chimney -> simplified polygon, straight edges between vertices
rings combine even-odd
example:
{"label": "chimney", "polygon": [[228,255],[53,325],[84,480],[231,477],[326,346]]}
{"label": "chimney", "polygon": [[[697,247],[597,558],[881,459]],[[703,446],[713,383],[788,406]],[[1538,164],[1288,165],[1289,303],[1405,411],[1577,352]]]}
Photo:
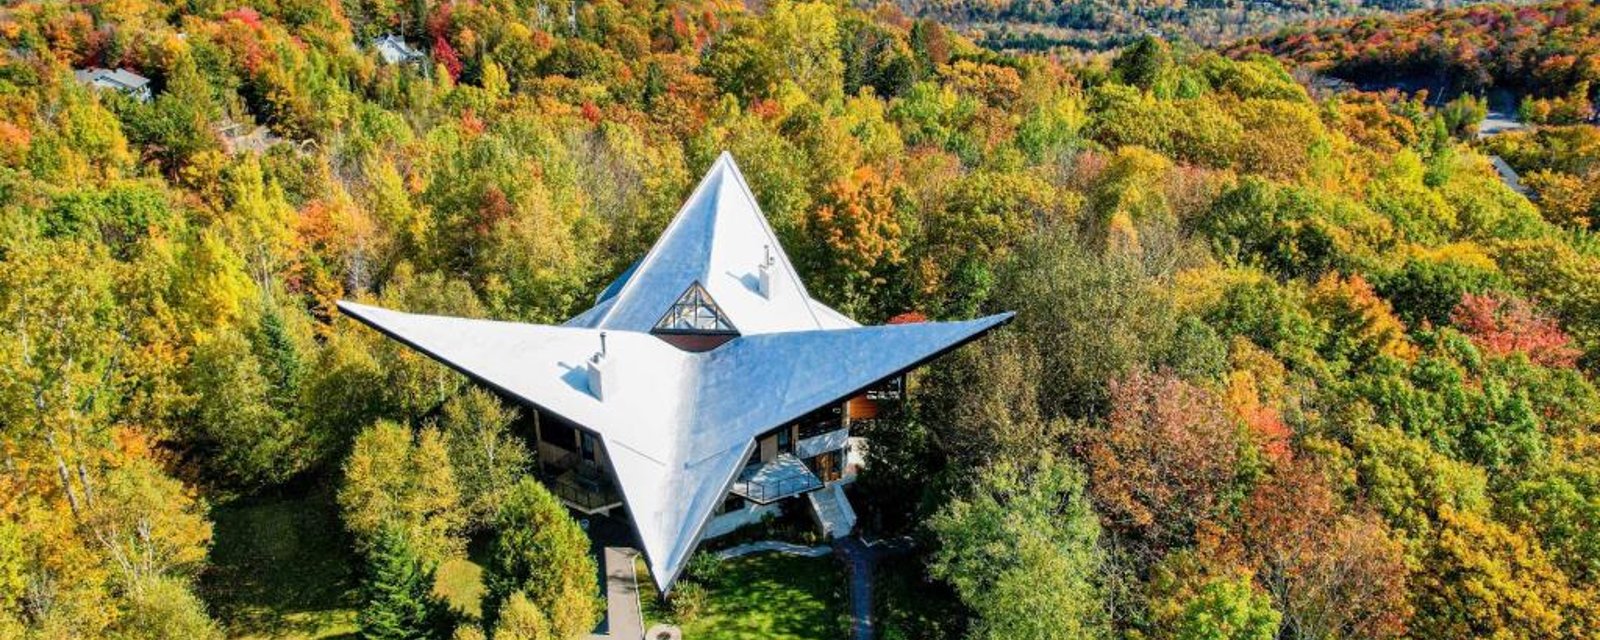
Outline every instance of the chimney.
{"label": "chimney", "polygon": [[586,363],[587,384],[590,392],[596,399],[604,401],[606,393],[617,394],[617,383],[618,375],[608,355],[605,332],[601,332],[599,336],[600,342],[600,350],[591,356]]}
{"label": "chimney", "polygon": [[758,269],[759,293],[764,297],[771,299],[772,295],[772,283],[775,261],[771,254],[771,249],[770,245],[764,245],[764,257]]}

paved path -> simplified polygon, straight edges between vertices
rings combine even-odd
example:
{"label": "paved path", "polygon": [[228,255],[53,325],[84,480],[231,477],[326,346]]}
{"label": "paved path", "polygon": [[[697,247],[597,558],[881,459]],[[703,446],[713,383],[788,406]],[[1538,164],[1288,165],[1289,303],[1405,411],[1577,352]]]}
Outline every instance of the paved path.
{"label": "paved path", "polygon": [[877,552],[863,543],[859,537],[852,536],[835,541],[835,547],[846,561],[850,580],[850,595],[852,611],[854,636],[856,640],[873,640],[874,634],[872,621],[873,599],[873,573],[875,568]]}
{"label": "paved path", "polygon": [[785,542],[768,540],[734,546],[717,552],[716,555],[721,561],[761,552],[772,552],[809,557],[822,557],[832,552],[828,546],[807,546]]}
{"label": "paved path", "polygon": [[589,635],[590,640],[641,640],[644,636],[642,613],[640,606],[638,585],[634,565],[634,550],[620,547],[606,547],[603,554],[605,567],[607,612],[605,621],[601,625],[603,632]]}

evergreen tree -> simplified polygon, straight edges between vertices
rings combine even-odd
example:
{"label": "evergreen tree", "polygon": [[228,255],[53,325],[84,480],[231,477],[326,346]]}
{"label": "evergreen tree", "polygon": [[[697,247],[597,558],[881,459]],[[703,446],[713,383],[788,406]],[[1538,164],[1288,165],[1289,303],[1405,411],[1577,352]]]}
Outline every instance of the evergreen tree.
{"label": "evergreen tree", "polygon": [[396,527],[385,526],[381,529],[367,560],[367,575],[363,584],[363,603],[358,619],[361,637],[367,640],[412,640],[447,637],[450,623],[446,604],[433,593],[434,573],[411,548],[403,533]]}

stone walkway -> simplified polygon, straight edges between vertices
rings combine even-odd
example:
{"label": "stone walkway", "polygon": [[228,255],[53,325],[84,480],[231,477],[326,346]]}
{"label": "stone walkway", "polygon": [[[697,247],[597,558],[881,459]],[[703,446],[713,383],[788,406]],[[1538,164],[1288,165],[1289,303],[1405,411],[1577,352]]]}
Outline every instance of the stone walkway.
{"label": "stone walkway", "polygon": [[792,555],[810,557],[822,557],[832,552],[829,546],[806,546],[787,542],[767,540],[743,544],[716,552],[717,559],[726,560],[762,552],[774,552]]}
{"label": "stone walkway", "polygon": [[605,547],[604,552],[606,583],[606,618],[603,625],[604,633],[591,634],[588,640],[641,640],[644,636],[642,613],[634,561],[634,556],[637,552],[632,549],[617,547]]}

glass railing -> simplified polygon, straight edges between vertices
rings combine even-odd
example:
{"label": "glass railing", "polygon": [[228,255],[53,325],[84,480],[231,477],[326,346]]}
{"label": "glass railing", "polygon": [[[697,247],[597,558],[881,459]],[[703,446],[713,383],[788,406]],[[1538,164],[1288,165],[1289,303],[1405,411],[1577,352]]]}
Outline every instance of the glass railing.
{"label": "glass railing", "polygon": [[735,492],[755,501],[765,503],[823,487],[821,480],[814,475],[808,474],[767,481],[742,481],[735,484]]}

